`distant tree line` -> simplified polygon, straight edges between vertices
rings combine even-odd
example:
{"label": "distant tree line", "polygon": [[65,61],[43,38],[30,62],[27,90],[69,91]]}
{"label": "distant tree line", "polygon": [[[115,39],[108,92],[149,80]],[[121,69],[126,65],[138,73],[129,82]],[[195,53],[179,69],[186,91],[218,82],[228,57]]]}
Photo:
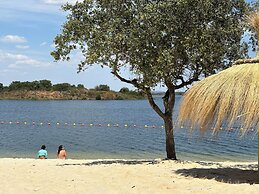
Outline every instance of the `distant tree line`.
{"label": "distant tree line", "polygon": [[40,91],[38,90],[45,91],[67,91],[71,89],[72,88],[85,88],[83,84],[78,84],[77,86],[69,84],[70,83],[64,83],[52,84],[50,80],[40,80],[38,81],[31,81],[33,82],[27,81],[23,82],[19,81],[14,81],[8,86],[3,86],[2,82],[1,84],[0,82],[0,91],[12,91],[21,90],[36,91]]}
{"label": "distant tree line", "polygon": [[[19,81],[14,81],[8,86],[4,86],[3,83],[0,83],[0,92],[3,91],[16,91],[20,90],[33,91],[70,91],[74,89],[86,89],[83,84],[73,85],[72,85],[68,83],[64,83],[52,84],[53,83],[49,80],[40,80],[38,81],[23,81],[25,82]],[[104,84],[101,84],[90,90],[93,90],[102,92],[107,91],[111,91],[109,86]],[[139,92],[130,90],[126,87],[122,87],[119,92],[126,94],[130,94],[134,95],[139,94]]]}

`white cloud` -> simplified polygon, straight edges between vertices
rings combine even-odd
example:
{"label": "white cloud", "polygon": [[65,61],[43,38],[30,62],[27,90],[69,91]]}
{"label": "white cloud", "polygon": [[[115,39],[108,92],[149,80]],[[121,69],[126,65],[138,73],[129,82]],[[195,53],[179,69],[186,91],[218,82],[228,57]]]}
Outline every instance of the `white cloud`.
{"label": "white cloud", "polygon": [[[30,25],[30,22],[42,22],[55,23],[55,24],[59,25],[64,22],[65,17],[67,13],[63,11],[62,12],[61,5],[66,3],[75,4],[76,0],[28,0],[24,1],[18,0],[0,0],[0,21],[5,22],[12,22],[23,21],[28,22],[27,25]],[[77,2],[81,2],[84,0],[80,0]]]}
{"label": "white cloud", "polygon": [[27,45],[16,45],[16,48],[21,49],[28,49],[30,47]]}
{"label": "white cloud", "polygon": [[37,68],[42,67],[46,67],[51,66],[51,63],[44,61],[37,60],[30,57],[26,55],[18,54],[14,54],[5,52],[0,50],[0,60],[3,64],[7,64],[7,67],[11,69],[21,69],[31,67]]}
{"label": "white cloud", "polygon": [[81,0],[45,0],[43,1],[47,4],[52,4],[59,5],[67,3],[74,4],[78,1],[81,2],[84,0],[79,1]]}
{"label": "white cloud", "polygon": [[21,66],[18,65],[14,63],[10,64],[8,66],[9,69],[21,69]]}
{"label": "white cloud", "polygon": [[41,46],[45,46],[47,43],[48,42],[43,42],[39,45]]}
{"label": "white cloud", "polygon": [[26,38],[21,36],[15,35],[7,35],[5,36],[1,36],[0,39],[1,42],[18,43],[23,43],[27,42]]}
{"label": "white cloud", "polygon": [[[24,1],[18,0],[7,0],[9,1],[0,0],[0,21],[5,22],[18,22],[19,20],[19,24],[21,21],[30,22],[41,21],[56,22],[56,20],[61,21],[63,21],[63,16],[65,15],[61,9],[60,4],[55,4],[45,3],[46,0],[28,0]],[[50,21],[49,17],[53,18],[54,16],[55,18],[56,19]],[[30,24],[29,22],[28,25]]]}
{"label": "white cloud", "polygon": [[43,1],[47,4],[64,4],[68,2],[67,0],[45,0]]}
{"label": "white cloud", "polygon": [[0,61],[16,60],[23,60],[27,58],[27,56],[19,54],[13,54],[1,51],[0,52]]}
{"label": "white cloud", "polygon": [[2,69],[4,70],[0,70],[0,73],[5,74],[11,72],[11,70],[7,69]]}

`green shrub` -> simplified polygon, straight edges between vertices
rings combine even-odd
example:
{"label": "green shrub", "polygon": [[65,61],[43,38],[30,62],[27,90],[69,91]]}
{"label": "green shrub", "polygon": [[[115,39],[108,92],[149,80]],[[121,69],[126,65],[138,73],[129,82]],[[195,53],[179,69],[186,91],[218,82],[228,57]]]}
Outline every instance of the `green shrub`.
{"label": "green shrub", "polygon": [[101,85],[103,84],[97,86],[96,85],[95,90],[100,91],[110,91],[110,87],[107,85]]}
{"label": "green shrub", "polygon": [[116,96],[115,100],[123,100],[125,99],[121,96]]}
{"label": "green shrub", "polygon": [[119,92],[124,93],[128,93],[130,90],[126,87],[122,87],[124,88],[121,88]]}
{"label": "green shrub", "polygon": [[98,94],[95,99],[97,100],[101,100],[101,96],[102,95]]}

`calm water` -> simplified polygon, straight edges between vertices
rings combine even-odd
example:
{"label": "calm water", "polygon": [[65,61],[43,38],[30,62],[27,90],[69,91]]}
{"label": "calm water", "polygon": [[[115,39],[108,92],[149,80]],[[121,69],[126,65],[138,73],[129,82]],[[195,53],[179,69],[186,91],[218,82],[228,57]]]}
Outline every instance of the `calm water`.
{"label": "calm water", "polygon": [[[165,158],[165,137],[162,120],[151,108],[146,100],[101,101],[28,101],[0,100],[0,157],[22,157],[35,158],[38,150],[42,144],[46,144],[50,159],[55,157],[56,149],[61,144],[65,145],[69,158],[83,158],[87,159],[110,158]],[[217,137],[213,137],[210,132],[203,137],[197,132],[190,134],[187,130],[175,128],[175,138],[177,155],[179,159],[196,160],[207,160],[222,161],[226,160],[239,161],[257,161],[257,134],[253,132],[247,134],[241,138],[237,131],[222,131]],[[175,112],[176,114],[181,97],[177,96]],[[162,101],[158,97],[157,102],[161,107]]]}

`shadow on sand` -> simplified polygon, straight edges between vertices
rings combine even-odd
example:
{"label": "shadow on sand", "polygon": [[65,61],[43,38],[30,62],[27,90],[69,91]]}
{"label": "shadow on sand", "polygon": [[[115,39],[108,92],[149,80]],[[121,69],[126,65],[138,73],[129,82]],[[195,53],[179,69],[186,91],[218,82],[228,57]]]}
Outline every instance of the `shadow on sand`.
{"label": "shadow on sand", "polygon": [[[228,167],[224,167],[219,164],[218,166],[217,164],[217,168],[201,168],[183,169],[179,169],[175,171],[175,173],[187,177],[201,178],[208,179],[215,179],[216,181],[228,183],[233,184],[240,184],[244,183],[253,184],[259,184],[259,174],[257,169],[257,165],[252,164],[248,165],[236,165]],[[202,165],[206,165],[201,163],[200,163]]]}
{"label": "shadow on sand", "polygon": [[79,165],[89,166],[98,165],[104,165],[119,164],[128,165],[145,164],[155,164],[159,163],[159,161],[153,160],[101,160],[99,161],[95,161],[83,163],[70,163],[60,164],[56,166],[62,166]]}

